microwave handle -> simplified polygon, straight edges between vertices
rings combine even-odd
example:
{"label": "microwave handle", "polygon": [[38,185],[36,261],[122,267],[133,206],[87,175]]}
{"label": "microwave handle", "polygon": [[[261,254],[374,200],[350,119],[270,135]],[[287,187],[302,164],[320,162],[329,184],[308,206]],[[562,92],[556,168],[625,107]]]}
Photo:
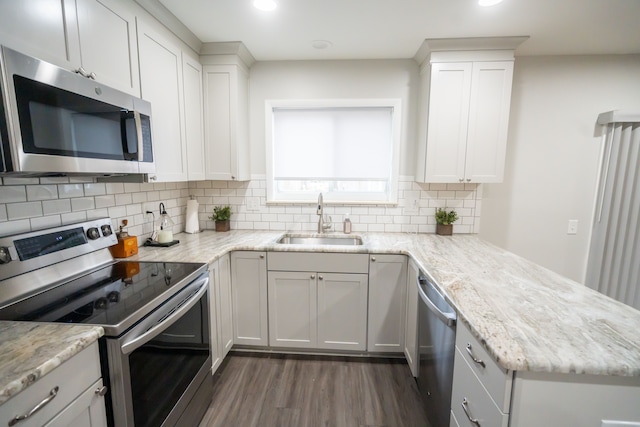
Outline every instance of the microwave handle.
{"label": "microwave handle", "polygon": [[144,158],[144,151],[143,153],[144,147],[142,133],[142,127],[141,116],[138,111],[133,111],[136,131],[137,142],[138,148],[138,161],[142,161]]}
{"label": "microwave handle", "polygon": [[143,151],[144,147],[142,137],[142,129],[141,116],[138,111],[124,111],[124,121],[126,122],[130,120],[134,121],[135,130],[136,146],[136,152],[129,152],[129,141],[128,139],[129,135],[127,125],[123,122],[124,127],[123,136],[123,149],[126,154],[135,154],[136,156],[135,160],[140,161],[144,158]]}

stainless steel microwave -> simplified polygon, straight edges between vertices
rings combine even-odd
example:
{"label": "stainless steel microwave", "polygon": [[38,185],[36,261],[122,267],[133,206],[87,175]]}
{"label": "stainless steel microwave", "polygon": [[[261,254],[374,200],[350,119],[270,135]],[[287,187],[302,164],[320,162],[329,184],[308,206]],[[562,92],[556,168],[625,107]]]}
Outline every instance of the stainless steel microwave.
{"label": "stainless steel microwave", "polygon": [[155,173],[155,167],[151,134],[151,107],[150,103],[54,65],[15,51],[3,46],[0,57],[1,78],[0,85],[0,120],[1,158],[0,171],[4,174],[54,175],[106,175]]}

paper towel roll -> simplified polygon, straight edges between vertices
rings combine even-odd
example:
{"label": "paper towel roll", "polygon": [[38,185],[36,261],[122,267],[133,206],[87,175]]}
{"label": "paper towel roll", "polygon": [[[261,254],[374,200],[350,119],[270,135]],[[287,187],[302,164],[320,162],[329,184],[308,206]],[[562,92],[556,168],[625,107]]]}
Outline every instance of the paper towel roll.
{"label": "paper towel roll", "polygon": [[186,215],[185,232],[191,234],[200,232],[199,222],[198,215],[198,204],[197,200],[187,200]]}

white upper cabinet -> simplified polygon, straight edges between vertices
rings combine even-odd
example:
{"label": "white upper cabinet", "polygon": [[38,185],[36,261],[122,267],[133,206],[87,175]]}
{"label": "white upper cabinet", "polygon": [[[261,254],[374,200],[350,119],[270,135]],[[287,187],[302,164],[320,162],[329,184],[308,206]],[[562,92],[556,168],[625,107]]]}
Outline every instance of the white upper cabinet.
{"label": "white upper cabinet", "polygon": [[120,90],[139,96],[140,92],[137,47],[134,12],[123,3],[112,0],[27,0],[23,1],[0,1],[0,42],[14,49],[74,71],[81,67],[88,73],[94,73],[96,80]]}
{"label": "white upper cabinet", "polygon": [[202,66],[198,61],[183,53],[182,57],[183,61],[184,97],[184,103],[186,134],[187,160],[187,176],[190,181],[205,180],[205,160],[203,130],[203,101],[202,78]]}
{"label": "white upper cabinet", "polygon": [[248,74],[240,65],[206,65],[202,68],[204,72],[205,114],[205,142],[206,164],[206,178],[213,180],[232,180],[245,181],[250,179],[249,169],[248,142]]}
{"label": "white upper cabinet", "polygon": [[[495,43],[497,47],[479,51],[456,49],[432,52],[421,66],[420,97],[420,122],[416,182],[463,183],[497,183],[503,180],[510,106],[515,47],[527,38],[515,37],[502,39],[488,39],[487,43]],[[451,39],[449,46],[454,47],[458,41]]]}
{"label": "white upper cabinet", "polygon": [[142,98],[150,102],[152,106],[152,132],[154,148],[154,158],[156,166],[156,174],[150,175],[150,180],[157,182],[169,182],[184,181],[188,180],[187,165],[187,151],[184,106],[182,52],[178,46],[155,31],[145,23],[139,20],[137,24],[139,49],[141,92]]}
{"label": "white upper cabinet", "polygon": [[20,1],[0,1],[0,43],[11,48],[68,69],[74,69],[80,67],[80,57],[75,0],[22,0]]}
{"label": "white upper cabinet", "polygon": [[96,80],[115,88],[140,97],[140,90],[135,15],[133,11],[122,3],[114,0],[76,0],[79,38],[80,42],[81,63],[86,72],[93,72],[96,76]]}

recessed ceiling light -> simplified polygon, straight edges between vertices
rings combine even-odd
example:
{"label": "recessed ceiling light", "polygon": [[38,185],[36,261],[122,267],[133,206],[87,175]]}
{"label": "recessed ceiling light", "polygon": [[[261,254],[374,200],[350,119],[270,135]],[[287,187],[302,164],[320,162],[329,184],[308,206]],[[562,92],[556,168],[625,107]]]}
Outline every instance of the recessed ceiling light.
{"label": "recessed ceiling light", "polygon": [[273,0],[254,0],[253,3],[254,7],[260,10],[265,11],[272,11],[276,9],[277,7],[277,3]]}
{"label": "recessed ceiling light", "polygon": [[333,44],[329,41],[325,40],[315,40],[310,44],[316,49],[326,49],[331,47],[332,45]]}
{"label": "recessed ceiling light", "polygon": [[491,6],[501,3],[504,0],[479,0],[478,2],[480,6],[486,6],[484,7]]}

